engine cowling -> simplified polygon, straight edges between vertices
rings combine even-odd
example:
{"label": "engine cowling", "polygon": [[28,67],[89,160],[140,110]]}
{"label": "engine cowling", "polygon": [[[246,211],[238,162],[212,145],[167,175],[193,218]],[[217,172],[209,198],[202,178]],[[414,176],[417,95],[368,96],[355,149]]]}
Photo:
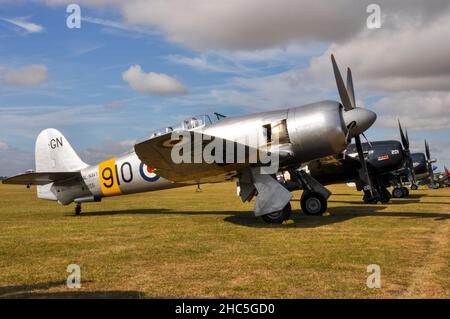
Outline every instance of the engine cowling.
{"label": "engine cowling", "polygon": [[287,128],[295,159],[299,162],[304,162],[342,152],[347,146],[346,136],[348,131],[343,118],[343,109],[340,103],[333,101],[324,101],[295,108],[288,109],[287,122]]}

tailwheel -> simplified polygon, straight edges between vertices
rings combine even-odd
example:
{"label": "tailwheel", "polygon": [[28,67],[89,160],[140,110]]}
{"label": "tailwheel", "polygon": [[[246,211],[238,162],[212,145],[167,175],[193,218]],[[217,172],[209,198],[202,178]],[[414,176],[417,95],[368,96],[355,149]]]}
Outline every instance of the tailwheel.
{"label": "tailwheel", "polygon": [[403,198],[405,195],[405,193],[401,187],[397,187],[395,188],[394,188],[392,192],[392,196],[395,198]]}
{"label": "tailwheel", "polygon": [[80,215],[81,211],[81,203],[77,203],[75,207],[75,215]]}
{"label": "tailwheel", "polygon": [[402,187],[402,189],[404,193],[404,197],[408,197],[409,196],[409,192],[408,188],[404,187]]}
{"label": "tailwheel", "polygon": [[292,210],[290,202],[281,210],[268,214],[262,215],[261,217],[266,223],[273,224],[280,224],[286,220],[290,219],[291,212]]}
{"label": "tailwheel", "polygon": [[324,196],[319,193],[315,192],[307,192],[302,195],[301,202],[301,207],[303,212],[307,215],[315,215],[320,216],[324,214],[326,212],[327,208],[327,200]]}
{"label": "tailwheel", "polygon": [[411,190],[417,190],[418,188],[419,187],[415,184],[414,184],[412,185],[411,186]]}

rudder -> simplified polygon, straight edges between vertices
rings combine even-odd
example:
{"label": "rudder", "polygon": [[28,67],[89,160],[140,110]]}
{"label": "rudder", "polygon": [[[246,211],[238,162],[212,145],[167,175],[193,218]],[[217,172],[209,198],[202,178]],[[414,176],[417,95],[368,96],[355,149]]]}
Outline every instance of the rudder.
{"label": "rudder", "polygon": [[35,148],[35,156],[36,172],[68,172],[79,171],[88,166],[88,165],[81,160],[62,133],[55,129],[51,128],[42,131],[37,138]]}

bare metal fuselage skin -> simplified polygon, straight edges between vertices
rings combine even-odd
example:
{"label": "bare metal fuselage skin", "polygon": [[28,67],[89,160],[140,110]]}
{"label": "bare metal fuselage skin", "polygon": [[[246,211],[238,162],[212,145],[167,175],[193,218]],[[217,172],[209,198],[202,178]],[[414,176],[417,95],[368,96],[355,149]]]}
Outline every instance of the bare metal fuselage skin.
{"label": "bare metal fuselage skin", "polygon": [[[224,119],[216,123],[195,128],[196,131],[213,136],[229,140],[235,140],[255,132],[259,127],[282,123],[286,126],[287,135],[281,147],[284,151],[280,159],[280,166],[285,167],[342,152],[347,146],[347,129],[340,103],[332,101],[324,101],[318,103],[282,110],[254,114]],[[79,202],[99,200],[105,197],[144,192],[184,186],[206,182],[201,180],[176,183],[159,176],[153,172],[151,165],[145,165],[134,152],[126,155],[108,160],[94,166],[88,166],[80,170],[82,179],[53,183],[38,187],[38,197],[54,200],[65,205],[74,201]],[[250,145],[256,147],[259,145]]]}

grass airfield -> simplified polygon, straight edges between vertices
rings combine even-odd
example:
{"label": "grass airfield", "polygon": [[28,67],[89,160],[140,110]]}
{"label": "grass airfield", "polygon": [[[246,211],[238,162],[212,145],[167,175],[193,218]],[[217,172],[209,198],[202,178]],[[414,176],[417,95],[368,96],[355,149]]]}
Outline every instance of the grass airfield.
{"label": "grass airfield", "polygon": [[[360,193],[344,185],[329,186],[332,193],[327,216],[313,217],[303,215],[299,209],[300,192],[294,192],[292,223],[280,225],[268,225],[252,214],[253,203],[242,204],[233,183],[202,185],[202,192],[195,192],[196,186],[106,199],[100,203],[84,203],[82,216],[74,216],[73,205],[61,206],[55,203],[36,199],[35,190],[19,186],[0,185],[0,298],[178,298],[191,297],[226,298],[450,298],[450,188],[436,190],[420,189],[406,199],[393,199],[390,204],[362,205]],[[66,288],[67,267],[71,262],[81,266],[81,289]],[[377,263],[381,268],[381,289],[368,289],[366,266]]]}

